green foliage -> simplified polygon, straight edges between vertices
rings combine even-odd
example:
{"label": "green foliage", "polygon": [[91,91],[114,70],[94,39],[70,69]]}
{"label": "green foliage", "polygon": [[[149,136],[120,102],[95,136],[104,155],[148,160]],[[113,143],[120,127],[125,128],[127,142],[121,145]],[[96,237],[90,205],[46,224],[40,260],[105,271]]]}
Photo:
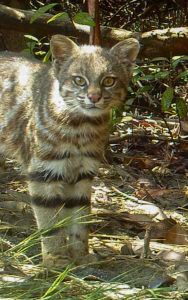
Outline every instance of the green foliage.
{"label": "green foliage", "polygon": [[[161,103],[161,108],[162,112],[170,112],[174,102],[176,103],[176,107],[182,107],[176,110],[182,112],[178,115],[185,116],[187,112],[187,107],[185,102],[182,97],[179,96],[179,87],[185,88],[184,87],[187,81],[188,70],[181,72],[182,65],[188,60],[188,56],[175,56],[170,60],[164,57],[160,57],[152,59],[151,61],[147,60],[141,69],[139,66],[138,66],[133,73],[133,86],[131,94],[135,96],[135,98],[147,98],[145,93],[149,92],[151,97],[155,100],[157,106],[160,101]],[[140,85],[137,84],[140,82]],[[174,113],[174,110],[171,111]]]}
{"label": "green foliage", "polygon": [[51,4],[50,4],[43,6],[36,11],[31,18],[30,21],[31,24],[38,18],[46,12],[53,8],[56,4],[57,6],[57,3],[53,3]]}
{"label": "green foliage", "polygon": [[147,86],[140,87],[136,92],[136,96],[140,96],[139,95],[152,89],[153,88],[149,85],[145,85]]}
{"label": "green foliage", "polygon": [[177,112],[180,118],[183,118],[187,116],[187,112],[188,112],[187,106],[184,100],[180,98],[177,98],[176,101],[176,106]]}
{"label": "green foliage", "polygon": [[174,93],[173,88],[167,88],[163,94],[162,96],[161,103],[162,109],[164,112],[168,111],[168,110],[171,105],[174,95]]}
{"label": "green foliage", "polygon": [[71,269],[71,265],[70,265],[61,273],[58,276],[50,286],[43,296],[42,295],[41,300],[50,299],[54,299],[57,295],[61,293],[67,289],[66,286],[58,290],[59,287],[67,276],[69,272]]}
{"label": "green foliage", "polygon": [[110,117],[110,131],[112,132],[114,131],[116,126],[121,120],[124,109],[124,105],[119,105],[119,106],[111,110]]}
{"label": "green foliage", "polygon": [[45,42],[46,38],[46,37],[39,39],[37,37],[30,35],[25,35],[23,36],[29,40],[26,44],[27,46],[27,48],[23,49],[22,52],[24,54],[32,56],[37,56],[44,59],[43,60],[44,62],[48,62],[50,58],[51,54],[50,50],[48,51],[42,50],[46,47],[49,48],[49,42]]}
{"label": "green foliage", "polygon": [[169,62],[169,60],[165,57],[158,57],[154,58],[150,61],[153,62],[164,61]]}
{"label": "green foliage", "polygon": [[[95,23],[89,14],[90,13],[84,12],[79,12],[73,17],[73,21],[78,24],[87,25],[92,27],[95,26]],[[50,4],[43,6],[37,10],[36,11],[31,18],[30,21],[31,24],[38,18],[45,13],[57,5],[57,3],[54,3]],[[54,21],[57,20],[63,20],[68,19],[70,18],[67,12],[62,12],[55,15],[46,22],[49,23]]]}
{"label": "green foliage", "polygon": [[[43,39],[38,39],[37,37],[30,35],[25,35],[25,37],[29,40],[26,44],[27,48],[22,51],[23,54],[34,56],[38,56],[41,58],[43,58],[43,62],[48,62],[50,58],[51,54],[50,49],[49,51],[47,50],[46,52],[46,47],[49,48],[49,42],[45,42],[45,37],[41,38]],[[92,27],[95,26],[95,23],[88,13],[84,12],[79,12],[73,17],[73,21],[78,24],[87,25]],[[35,12],[31,18],[29,23],[32,23],[38,18],[51,9],[55,6],[57,5],[57,3],[53,3],[51,4],[45,5],[40,8],[37,10]],[[47,21],[47,24],[55,21],[58,20],[62,21],[63,20],[70,19],[70,17],[67,12],[62,12],[58,13],[52,17]]]}
{"label": "green foliage", "polygon": [[179,63],[183,62],[188,61],[188,56],[184,55],[186,56],[174,56],[172,59],[172,64],[174,69],[176,69],[176,67],[177,67]]}
{"label": "green foliage", "polygon": [[[186,117],[188,112],[187,104],[185,98],[185,89],[188,79],[188,71],[183,67],[188,60],[188,56],[175,56],[170,59],[163,57],[159,57],[149,60],[141,61],[139,65],[134,69],[132,79],[132,85],[129,86],[128,91],[128,96],[124,106],[123,111],[126,112],[132,109],[137,109],[137,107],[143,108],[147,110],[152,114],[152,112],[158,113],[160,115],[169,114],[175,117],[179,116],[181,118]],[[112,128],[113,130],[120,119],[120,112],[115,109],[111,115],[112,121]]]}
{"label": "green foliage", "polygon": [[95,26],[95,23],[89,14],[85,12],[80,12],[82,13],[78,13],[73,17],[73,21],[78,24],[87,25],[92,27]]}
{"label": "green foliage", "polygon": [[52,22],[56,20],[64,20],[69,19],[69,15],[65,12],[61,12],[63,13],[59,13],[55,15],[46,22],[48,23]]}
{"label": "green foliage", "polygon": [[43,61],[44,63],[49,62],[51,55],[51,50],[49,50],[45,55],[43,59]]}
{"label": "green foliage", "polygon": [[176,78],[177,79],[182,78],[186,78],[184,79],[188,78],[188,70],[185,71],[180,73]]}

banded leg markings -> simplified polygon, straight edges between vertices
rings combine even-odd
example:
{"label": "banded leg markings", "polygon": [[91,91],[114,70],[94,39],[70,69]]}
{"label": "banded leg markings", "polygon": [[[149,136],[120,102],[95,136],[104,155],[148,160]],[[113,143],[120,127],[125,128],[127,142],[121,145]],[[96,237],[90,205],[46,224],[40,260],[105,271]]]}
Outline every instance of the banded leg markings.
{"label": "banded leg markings", "polygon": [[28,174],[28,179],[31,181],[46,182],[48,183],[58,181],[64,181],[65,183],[74,184],[84,179],[88,179],[92,180],[95,175],[95,173],[90,171],[82,173],[79,173],[77,176],[76,175],[74,180],[69,181],[68,176],[66,176],[63,174],[55,174],[48,170],[43,170],[45,171],[37,172],[32,172]]}
{"label": "banded leg markings", "polygon": [[43,197],[35,196],[37,197],[32,197],[31,202],[32,200],[32,205],[38,206],[49,207],[47,208],[53,207],[53,208],[57,207],[62,206],[66,208],[72,208],[78,206],[89,206],[90,204],[90,197],[86,196],[76,197],[72,197],[64,199],[63,199],[59,196],[54,197],[50,199],[44,199]]}

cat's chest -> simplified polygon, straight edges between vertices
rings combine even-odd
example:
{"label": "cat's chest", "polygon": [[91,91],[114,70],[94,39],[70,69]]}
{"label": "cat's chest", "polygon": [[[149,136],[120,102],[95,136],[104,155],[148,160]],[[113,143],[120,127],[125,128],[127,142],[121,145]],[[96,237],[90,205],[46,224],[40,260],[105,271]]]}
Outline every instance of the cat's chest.
{"label": "cat's chest", "polygon": [[92,174],[97,172],[100,163],[104,156],[105,140],[107,129],[106,123],[93,124],[89,123],[85,124],[81,124],[74,122],[67,124],[65,123],[55,127],[53,123],[50,129],[48,124],[46,135],[41,135],[41,127],[36,127],[39,129],[36,133],[35,140],[34,156],[29,168],[29,172],[33,172],[33,170],[37,168],[39,172],[45,172],[48,174],[52,174],[57,178],[64,178],[65,182],[74,182],[83,174]]}
{"label": "cat's chest", "polygon": [[61,146],[61,150],[65,153],[69,153],[68,157],[58,161],[54,160],[54,166],[56,170],[61,173],[62,170],[64,174],[67,170],[69,174],[72,173],[72,174],[81,173],[90,170],[90,171],[94,171],[98,169],[100,161],[103,156],[104,148],[104,146],[100,144],[100,145],[93,141],[91,142],[87,142],[87,140],[79,139],[77,139],[76,143],[67,143]]}
{"label": "cat's chest", "polygon": [[28,169],[28,173],[33,173],[37,169],[38,174],[47,174],[49,182],[55,178],[62,179],[64,182],[69,183],[77,182],[78,178],[84,176],[89,177],[91,176],[87,174],[96,174],[100,163],[98,157],[91,157],[91,153],[85,152],[80,149],[75,147],[71,148],[65,145],[64,150],[67,154],[69,150],[69,155],[61,159],[43,160],[36,156],[32,158]]}

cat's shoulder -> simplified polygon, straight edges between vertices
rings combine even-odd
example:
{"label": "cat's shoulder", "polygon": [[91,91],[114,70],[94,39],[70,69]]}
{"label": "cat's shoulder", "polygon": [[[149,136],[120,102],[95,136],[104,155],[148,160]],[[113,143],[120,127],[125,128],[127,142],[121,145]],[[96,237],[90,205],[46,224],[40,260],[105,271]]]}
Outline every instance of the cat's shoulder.
{"label": "cat's shoulder", "polygon": [[12,73],[16,73],[14,74],[20,73],[29,75],[33,77],[34,77],[38,74],[42,76],[46,74],[49,74],[49,70],[51,69],[51,64],[45,63],[33,57],[28,56],[21,53],[16,53],[7,51],[3,51],[1,52],[0,53],[0,73],[3,77],[3,74],[7,76],[11,76]]}
{"label": "cat's shoulder", "polygon": [[27,55],[23,53],[19,53],[7,51],[0,51],[0,63],[8,62],[13,63],[22,63],[33,64],[44,65],[44,63],[37,59],[31,56]]}

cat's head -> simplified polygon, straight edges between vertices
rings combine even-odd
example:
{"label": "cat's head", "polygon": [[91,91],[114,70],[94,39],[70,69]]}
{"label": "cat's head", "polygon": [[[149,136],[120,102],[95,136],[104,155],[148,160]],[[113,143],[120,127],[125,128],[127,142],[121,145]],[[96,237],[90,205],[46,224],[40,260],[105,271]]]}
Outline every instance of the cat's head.
{"label": "cat's head", "polygon": [[55,73],[59,83],[60,93],[70,111],[90,116],[99,116],[107,112],[112,108],[120,104],[124,101],[128,85],[139,49],[139,44],[137,40],[132,38],[120,42],[110,49],[104,49],[100,47],[84,45],[83,46],[79,46],[65,36],[60,35],[56,35],[52,37],[50,45],[54,62]]}

